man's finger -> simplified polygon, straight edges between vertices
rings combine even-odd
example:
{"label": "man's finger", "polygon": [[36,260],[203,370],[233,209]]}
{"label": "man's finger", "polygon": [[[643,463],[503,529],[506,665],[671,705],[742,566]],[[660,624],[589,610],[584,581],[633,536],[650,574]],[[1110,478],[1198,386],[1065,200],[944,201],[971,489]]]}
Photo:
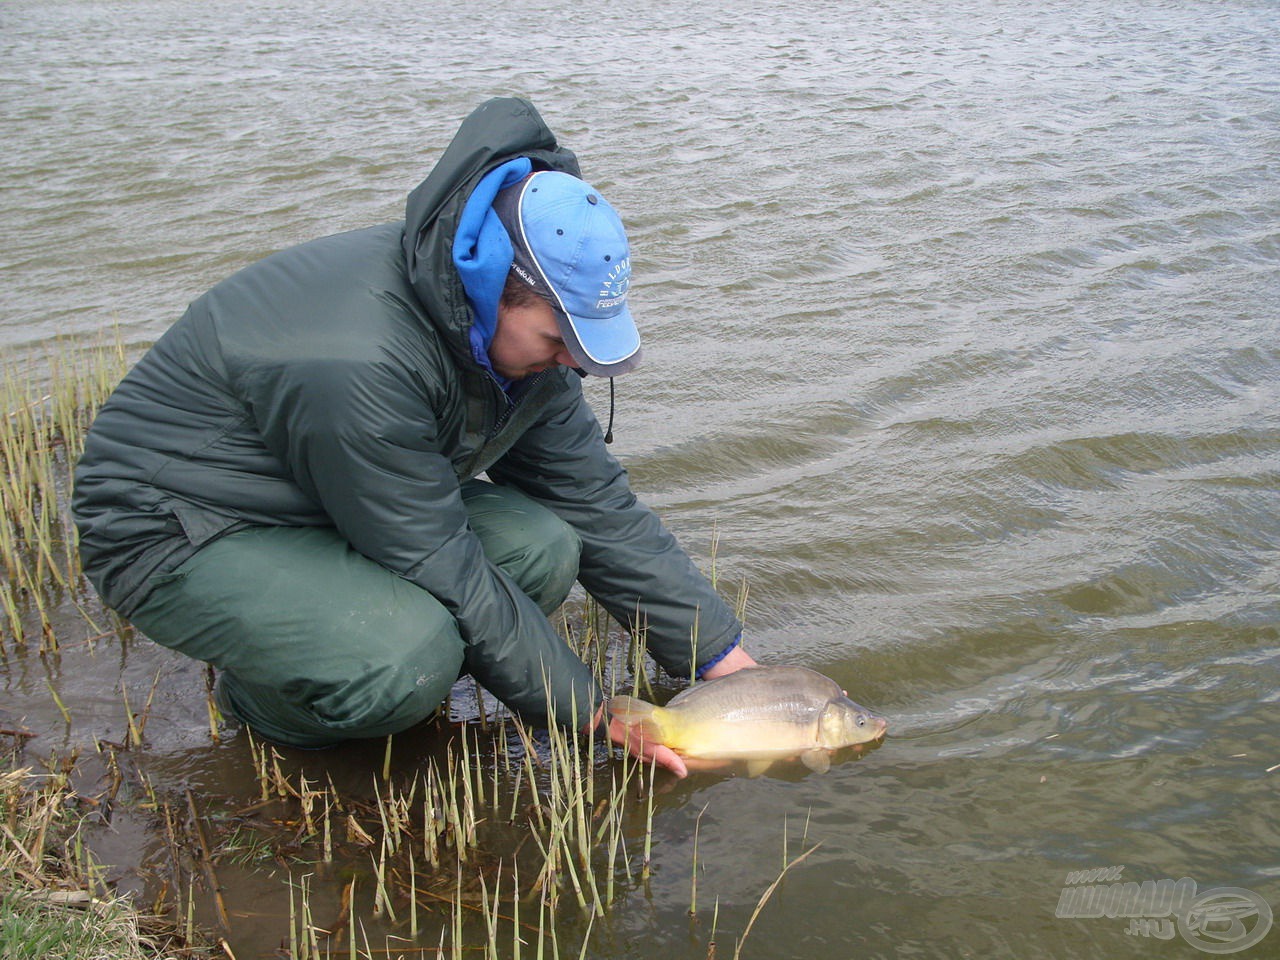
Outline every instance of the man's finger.
{"label": "man's finger", "polygon": [[666,746],[658,746],[654,751],[654,756],[659,764],[680,778],[686,777],[688,772],[684,759]]}
{"label": "man's finger", "polygon": [[638,726],[626,726],[613,719],[610,724],[610,737],[613,742],[623,747],[633,755],[647,762],[652,761],[681,778],[687,776],[688,770],[682,758],[668,747],[645,739],[642,732]]}

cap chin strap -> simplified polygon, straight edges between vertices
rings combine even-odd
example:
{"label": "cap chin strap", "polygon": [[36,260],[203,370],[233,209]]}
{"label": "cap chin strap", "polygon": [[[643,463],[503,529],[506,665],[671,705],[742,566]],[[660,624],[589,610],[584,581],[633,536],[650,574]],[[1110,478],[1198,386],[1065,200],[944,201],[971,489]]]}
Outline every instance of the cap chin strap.
{"label": "cap chin strap", "polygon": [[[610,445],[613,441],[613,427],[615,404],[615,377],[609,377],[610,391],[610,395],[609,418],[607,427],[604,435],[604,442]],[[589,374],[581,368],[573,367],[573,371],[582,378],[585,379]]]}
{"label": "cap chin strap", "polygon": [[609,377],[610,391],[610,398],[609,419],[604,438],[605,445],[613,443],[613,427],[615,400],[615,378]]}

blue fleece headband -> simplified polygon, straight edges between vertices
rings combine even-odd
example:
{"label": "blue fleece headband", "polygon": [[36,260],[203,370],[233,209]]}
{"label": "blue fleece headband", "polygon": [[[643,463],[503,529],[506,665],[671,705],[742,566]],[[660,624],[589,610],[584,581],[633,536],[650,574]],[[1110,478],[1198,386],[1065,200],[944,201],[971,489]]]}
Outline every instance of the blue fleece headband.
{"label": "blue fleece headband", "polygon": [[498,303],[513,259],[513,248],[505,228],[492,209],[493,200],[501,190],[522,180],[532,172],[532,162],[525,156],[507,162],[486,174],[471,193],[461,215],[452,248],[452,258],[472,308],[473,320],[470,330],[470,343],[474,357],[481,365],[492,371],[487,350],[496,331]]}

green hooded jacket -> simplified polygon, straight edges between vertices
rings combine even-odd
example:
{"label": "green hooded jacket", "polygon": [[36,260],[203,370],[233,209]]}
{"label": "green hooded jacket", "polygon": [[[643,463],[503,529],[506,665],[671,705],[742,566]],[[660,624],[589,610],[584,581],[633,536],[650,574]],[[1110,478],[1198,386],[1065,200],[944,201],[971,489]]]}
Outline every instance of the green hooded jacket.
{"label": "green hooded jacket", "polygon": [[602,698],[589,673],[530,598],[486,558],[468,523],[458,484],[487,471],[490,480],[518,488],[570,523],[583,543],[579,580],[616,619],[644,629],[650,653],[670,674],[685,677],[732,645],[742,626],[651,511],[634,498],[623,469],[608,452],[575,373],[561,366],[529,377],[508,395],[471,353],[471,311],[452,259],[453,238],[467,197],[486,173],[514,157],[529,156],[535,167],[579,174],[575,157],[557,143],[531,103],[513,98],[487,101],[469,116],[428,177],[408,198],[405,221],[333,236],[282,251],[231,276],[201,296],[130,372],[97,415],[76,473],[73,507],[86,572],[106,602],[127,616],[145,600],[154,578],[172,571],[204,544],[248,525],[332,525],[359,552],[435,596],[455,618],[467,647],[466,669],[497,697],[529,719],[545,718],[548,688],[560,722],[584,722]]}

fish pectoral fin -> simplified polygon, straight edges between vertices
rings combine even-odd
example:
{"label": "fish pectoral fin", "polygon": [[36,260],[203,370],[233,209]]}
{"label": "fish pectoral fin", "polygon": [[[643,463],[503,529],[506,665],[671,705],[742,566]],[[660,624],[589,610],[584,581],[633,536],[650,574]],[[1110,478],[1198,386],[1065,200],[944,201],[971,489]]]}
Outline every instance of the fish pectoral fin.
{"label": "fish pectoral fin", "polygon": [[770,759],[752,759],[746,761],[746,767],[748,776],[752,778],[760,776],[771,767],[774,761]]}
{"label": "fish pectoral fin", "polygon": [[830,768],[830,755],[826,750],[816,749],[803,752],[800,757],[803,763],[811,770],[818,773],[826,773]]}

